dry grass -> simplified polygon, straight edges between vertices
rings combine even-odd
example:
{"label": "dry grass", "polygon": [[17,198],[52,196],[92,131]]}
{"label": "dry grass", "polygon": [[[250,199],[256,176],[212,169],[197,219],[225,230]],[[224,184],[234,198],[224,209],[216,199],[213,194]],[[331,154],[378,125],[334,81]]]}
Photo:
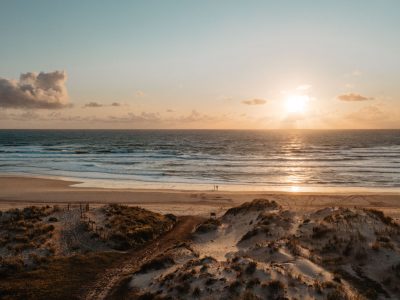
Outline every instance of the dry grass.
{"label": "dry grass", "polygon": [[251,275],[256,271],[257,267],[257,262],[251,261],[253,262],[250,262],[247,266],[245,270],[246,274]]}
{"label": "dry grass", "polygon": [[108,228],[109,236],[109,240],[112,247],[119,250],[125,250],[138,247],[154,239],[172,228],[175,221],[173,218],[156,213],[137,207],[130,207],[113,204],[105,207],[104,212],[106,216],[105,227]]}
{"label": "dry grass", "polygon": [[50,260],[47,265],[42,266],[34,271],[26,271],[20,270],[0,280],[0,298],[3,299],[64,299],[78,299],[80,294],[80,287],[94,280],[97,274],[102,273],[108,266],[121,257],[121,254],[108,252],[106,253],[94,253],[86,255],[78,255],[66,258],[59,258]]}
{"label": "dry grass", "polygon": [[268,290],[271,296],[272,295],[279,295],[283,294],[283,293],[285,289],[285,284],[278,280],[273,280],[269,282],[268,281],[267,287],[268,285]]}
{"label": "dry grass", "polygon": [[230,215],[234,215],[234,216],[240,213],[246,213],[252,211],[263,211],[267,209],[276,209],[280,208],[280,207],[277,202],[273,201],[270,201],[266,199],[255,199],[251,202],[247,202],[242,204],[242,205],[228,209],[224,216]]}
{"label": "dry grass", "polygon": [[145,273],[152,270],[157,270],[164,269],[174,264],[175,264],[175,262],[173,258],[170,256],[165,255],[154,258],[153,260],[152,260],[142,265],[139,271],[139,273]]}
{"label": "dry grass", "polygon": [[375,219],[379,220],[386,225],[389,225],[394,227],[398,227],[398,224],[394,222],[392,218],[390,216],[386,216],[382,211],[373,209],[365,209],[365,210],[369,215],[374,217]]}
{"label": "dry grass", "polygon": [[[32,253],[39,249],[42,256],[46,256],[54,254],[47,243],[52,237],[55,227],[51,224],[47,224],[45,218],[53,211],[48,207],[37,207],[33,206],[22,209],[13,209],[3,212],[0,217],[0,245],[3,249],[4,256],[18,256],[22,255],[28,257]],[[6,259],[2,259],[0,262],[0,273],[12,271]],[[36,263],[40,261],[36,259]],[[26,263],[33,263],[31,262],[25,262]]]}
{"label": "dry grass", "polygon": [[312,238],[315,239],[320,239],[324,237],[330,232],[332,232],[332,229],[328,228],[327,226],[323,224],[319,224],[319,225],[313,227],[313,231]]}
{"label": "dry grass", "polygon": [[199,234],[206,233],[217,230],[218,226],[222,225],[221,224],[221,221],[218,219],[208,219],[197,227],[196,229],[196,233],[201,233]]}

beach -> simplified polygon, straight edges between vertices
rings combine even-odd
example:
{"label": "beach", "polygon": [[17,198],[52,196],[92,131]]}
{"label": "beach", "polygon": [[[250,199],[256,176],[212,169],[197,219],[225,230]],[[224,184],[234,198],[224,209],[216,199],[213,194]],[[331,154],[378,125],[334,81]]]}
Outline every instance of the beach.
{"label": "beach", "polygon": [[[290,299],[301,297],[305,299],[369,299],[397,298],[398,294],[398,244],[400,213],[400,194],[388,192],[363,192],[338,189],[335,193],[308,192],[246,191],[202,190],[109,188],[82,186],[80,182],[51,178],[2,175],[0,179],[0,205],[3,236],[4,269],[10,274],[0,287],[10,295],[17,293],[22,300],[29,293],[40,299],[43,292],[46,297],[63,299],[72,294],[72,299],[137,299],[142,295],[160,294],[181,296],[202,294],[200,298],[209,299],[215,291],[221,295],[285,295]],[[35,268],[34,286],[25,290],[19,276],[30,278],[29,268]],[[59,280],[59,288],[42,288],[55,279]],[[14,272],[13,266],[21,267],[22,272]],[[30,265],[23,264],[23,257]]]}
{"label": "beach", "polygon": [[400,194],[389,192],[342,192],[338,189],[335,193],[304,192],[254,191],[213,191],[211,186],[209,190],[184,190],[162,189],[123,189],[83,187],[76,186],[80,182],[36,177],[14,176],[0,176],[0,206],[2,210],[15,207],[23,207],[31,205],[62,205],[88,203],[93,206],[99,206],[111,203],[115,203],[142,207],[160,213],[172,213],[178,215],[195,215],[208,216],[212,212],[223,214],[227,209],[255,199],[261,198],[275,201],[286,208],[301,211],[315,210],[324,207],[333,207],[338,206],[342,207],[373,208],[381,210],[386,214],[398,219],[400,215]]}

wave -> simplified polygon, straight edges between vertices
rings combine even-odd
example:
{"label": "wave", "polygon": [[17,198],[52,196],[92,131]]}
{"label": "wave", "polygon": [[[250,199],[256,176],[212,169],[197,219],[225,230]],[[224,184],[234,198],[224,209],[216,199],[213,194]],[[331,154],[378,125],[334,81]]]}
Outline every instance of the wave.
{"label": "wave", "polygon": [[284,134],[280,132],[232,131],[118,131],[114,132],[100,131],[50,131],[45,134],[34,131],[0,131],[0,172],[37,172],[41,174],[62,174],[68,176],[86,176],[90,178],[134,178],[151,182],[166,181],[224,182],[235,184],[268,184],[272,185],[293,184],[328,184],[348,186],[398,186],[400,181],[400,131],[376,131],[324,131],[315,133],[299,132]]}

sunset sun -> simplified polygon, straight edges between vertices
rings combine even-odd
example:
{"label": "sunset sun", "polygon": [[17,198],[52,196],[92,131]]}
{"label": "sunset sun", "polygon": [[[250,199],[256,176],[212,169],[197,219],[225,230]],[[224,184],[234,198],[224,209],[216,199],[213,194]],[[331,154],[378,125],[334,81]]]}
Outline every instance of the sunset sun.
{"label": "sunset sun", "polygon": [[286,98],[285,107],[287,113],[290,114],[302,114],[306,112],[309,100],[309,97],[305,95],[291,95]]}

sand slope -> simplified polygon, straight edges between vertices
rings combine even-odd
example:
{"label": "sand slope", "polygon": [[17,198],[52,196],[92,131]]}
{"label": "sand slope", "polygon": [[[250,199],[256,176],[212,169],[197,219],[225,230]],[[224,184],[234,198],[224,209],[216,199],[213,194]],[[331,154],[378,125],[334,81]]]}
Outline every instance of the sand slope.
{"label": "sand slope", "polygon": [[258,200],[230,210],[215,222],[216,226],[209,226],[209,232],[203,229],[195,234],[192,243],[183,247],[172,249],[159,257],[157,267],[149,268],[134,274],[130,284],[133,295],[153,294],[161,297],[170,296],[180,299],[192,298],[211,299],[216,295],[220,298],[277,299],[283,297],[291,299],[399,299],[400,292],[400,226],[378,211],[332,207],[305,213],[287,210],[275,202],[264,200]]}

